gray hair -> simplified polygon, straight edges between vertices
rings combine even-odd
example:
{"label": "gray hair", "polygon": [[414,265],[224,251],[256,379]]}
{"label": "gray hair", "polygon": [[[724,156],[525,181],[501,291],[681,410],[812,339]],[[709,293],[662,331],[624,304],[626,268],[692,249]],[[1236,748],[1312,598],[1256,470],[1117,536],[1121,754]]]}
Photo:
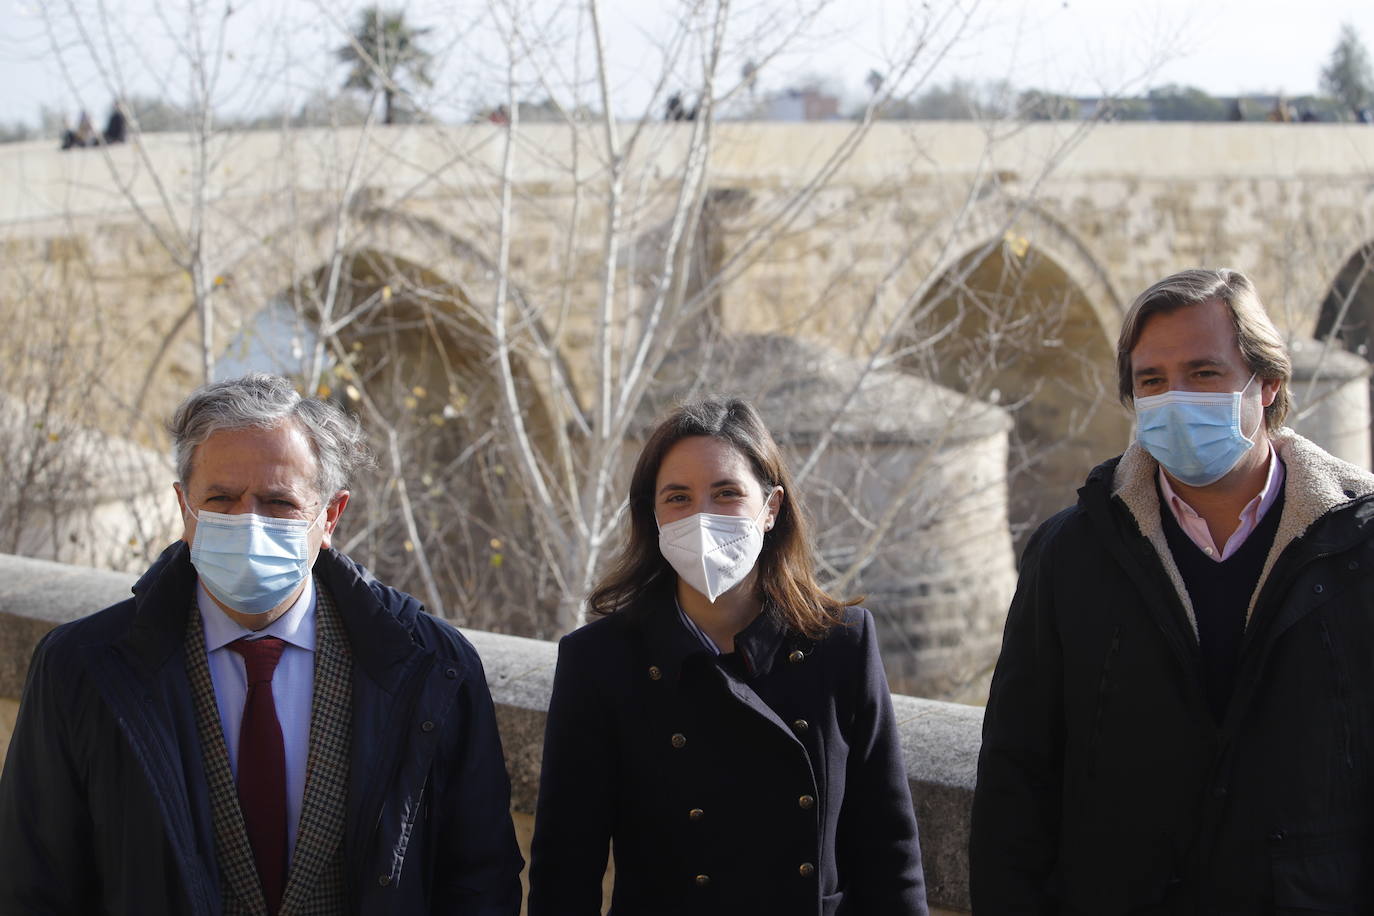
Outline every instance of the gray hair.
{"label": "gray hair", "polygon": [[264,373],[253,373],[242,377],[207,384],[190,394],[176,410],[166,426],[173,440],[177,476],[184,487],[191,474],[195,449],[217,431],[251,428],[273,429],[286,422],[297,422],[308,437],[319,466],[314,486],[323,502],[347,486],[352,473],[373,465],[359,422],[330,401],[302,397],[288,379]]}

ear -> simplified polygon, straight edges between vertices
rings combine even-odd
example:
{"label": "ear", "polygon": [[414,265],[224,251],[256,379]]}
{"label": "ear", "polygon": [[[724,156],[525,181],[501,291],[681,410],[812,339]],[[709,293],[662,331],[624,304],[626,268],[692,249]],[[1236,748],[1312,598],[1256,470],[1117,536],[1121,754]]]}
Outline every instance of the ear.
{"label": "ear", "polygon": [[767,501],[768,511],[764,526],[764,531],[766,532],[772,529],[775,525],[783,503],[785,494],[782,486],[778,486],[773,489]]}
{"label": "ear", "polygon": [[340,490],[333,498],[327,507],[321,546],[326,547],[332,547],[332,537],[350,497],[350,491]]}
{"label": "ear", "polygon": [[1265,378],[1261,380],[1261,404],[1266,408],[1273,404],[1282,383],[1280,379],[1275,379]]}
{"label": "ear", "polygon": [[183,522],[183,533],[180,539],[189,545],[194,541],[195,522],[190,512],[188,499],[180,483],[174,481],[173,488],[176,496],[179,514]]}

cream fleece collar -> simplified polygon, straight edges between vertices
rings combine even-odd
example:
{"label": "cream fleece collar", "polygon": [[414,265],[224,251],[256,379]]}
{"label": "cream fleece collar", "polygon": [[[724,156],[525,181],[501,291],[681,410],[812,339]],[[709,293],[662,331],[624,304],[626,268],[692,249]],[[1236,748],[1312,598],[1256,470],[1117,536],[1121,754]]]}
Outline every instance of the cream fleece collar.
{"label": "cream fleece collar", "polygon": [[[1313,443],[1285,427],[1270,433],[1270,440],[1285,466],[1286,476],[1283,509],[1273,543],[1251,596],[1246,615],[1247,625],[1258,596],[1276,561],[1286,547],[1332,509],[1358,497],[1374,493],[1374,475],[1328,454]],[[1197,633],[1196,616],[1181,575],[1166,542],[1155,481],[1158,464],[1138,442],[1131,442],[1115,469],[1112,485],[1113,496],[1121,499],[1155,549],[1187,613],[1196,639]]]}

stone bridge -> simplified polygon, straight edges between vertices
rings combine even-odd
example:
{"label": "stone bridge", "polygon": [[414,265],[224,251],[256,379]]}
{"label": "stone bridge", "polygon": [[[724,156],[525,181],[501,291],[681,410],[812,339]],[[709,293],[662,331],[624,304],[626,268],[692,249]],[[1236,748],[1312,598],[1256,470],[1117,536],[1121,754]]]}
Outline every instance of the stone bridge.
{"label": "stone bridge", "polygon": [[[1062,502],[1089,464],[1115,451],[1128,432],[1122,412],[1082,407],[1112,389],[1111,346],[1124,306],[1148,283],[1186,265],[1238,266],[1252,276],[1281,328],[1299,339],[1333,327],[1337,292],[1356,292],[1343,327],[1349,348],[1361,348],[1374,318],[1374,283],[1362,283],[1363,255],[1374,241],[1374,132],[1358,125],[1076,124],[884,123],[859,136],[849,124],[717,124],[705,166],[700,270],[711,276],[713,316],[726,331],[786,333],[866,356],[896,317],[896,339],[917,340],[940,321],[958,325],[931,365],[910,367],[1009,404],[1030,397],[1016,421],[1025,442],[1060,442],[1065,452],[1041,501],[1012,514],[1031,518]],[[58,275],[74,277],[124,345],[109,353],[112,391],[159,417],[199,375],[198,335],[188,310],[195,284],[214,291],[222,347],[273,298],[292,297],[338,258],[376,253],[479,310],[497,294],[502,175],[511,178],[509,282],[538,315],[587,402],[593,382],[586,368],[605,257],[607,166],[596,134],[543,124],[521,128],[507,164],[502,130],[486,125],[225,135],[202,144],[185,135],[149,135],[144,146],[62,152],[38,143],[0,145],[0,268],[10,295]],[[661,241],[693,149],[691,125],[649,125],[627,155],[620,219],[622,270],[630,287],[654,282],[643,262]],[[989,338],[1015,341],[989,380],[960,377]],[[1020,324],[988,312],[1004,302],[1044,317]]]}
{"label": "stone bridge", "polygon": [[[574,399],[591,413],[597,384],[592,370],[609,242],[617,251],[616,320],[645,321],[635,310],[662,284],[678,283],[702,309],[702,322],[738,339],[781,337],[859,364],[875,356],[897,371],[1013,408],[1010,436],[991,427],[964,485],[989,499],[924,538],[962,548],[892,603],[946,601],[944,632],[914,632],[914,644],[976,644],[980,663],[990,662],[1014,574],[1005,518],[1014,536],[1070,499],[1088,467],[1120,450],[1129,435],[1129,417],[1114,401],[1113,343],[1123,311],[1138,290],[1187,265],[1234,266],[1249,272],[1302,363],[1298,405],[1314,411],[1296,425],[1342,456],[1368,465],[1368,413],[1350,391],[1363,393],[1367,362],[1305,342],[1320,335],[1363,357],[1374,322],[1374,281],[1365,282],[1365,254],[1374,250],[1374,131],[1359,125],[1171,124],[1003,124],[882,122],[863,132],[848,124],[714,123],[705,147],[695,124],[623,125],[624,157],[610,162],[599,131],[541,124],[520,128],[508,150],[505,130],[489,125],[242,133],[212,136],[148,135],[142,145],[62,152],[40,143],[0,145],[0,316],[36,308],[62,328],[63,345],[103,371],[96,391],[111,430],[160,449],[158,422],[200,377],[203,343],[230,362],[286,315],[335,323],[365,302],[385,302],[406,337],[396,359],[422,373],[458,365],[474,400],[491,394],[492,304],[507,295],[512,337],[526,342],[517,370],[538,384],[540,358],[566,367]],[[692,245],[676,263],[662,257],[685,207]],[[442,326],[426,327],[421,302],[442,302]],[[207,337],[197,326],[197,300],[209,304],[213,319]],[[999,490],[984,483],[988,463],[1008,467]],[[607,203],[614,165],[621,167],[617,206]],[[407,380],[402,394],[444,388]],[[912,394],[913,411],[934,397]]]}

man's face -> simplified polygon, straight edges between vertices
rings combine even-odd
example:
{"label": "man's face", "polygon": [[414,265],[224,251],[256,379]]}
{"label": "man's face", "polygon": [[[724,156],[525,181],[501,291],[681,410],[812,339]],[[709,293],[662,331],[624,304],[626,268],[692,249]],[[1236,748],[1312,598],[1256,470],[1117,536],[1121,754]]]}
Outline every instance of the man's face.
{"label": "man's face", "polygon": [[[195,449],[188,481],[174,486],[180,500],[185,527],[182,539],[189,545],[195,540],[196,520],[191,513],[205,511],[232,515],[250,513],[265,517],[315,521],[326,508],[325,518],[308,530],[309,560],[312,567],[321,547],[329,546],[340,516],[348,500],[348,491],[339,491],[326,507],[315,487],[318,465],[306,434],[295,422],[286,422],[272,429],[249,428],[216,431]],[[226,607],[216,599],[216,603],[232,619],[252,629],[264,628],[286,611],[299,595],[300,589],[266,614],[246,615]]]}
{"label": "man's face", "polygon": [[1130,356],[1134,397],[1139,398],[1162,394],[1167,391],[1228,392],[1242,391],[1241,428],[1246,435],[1257,429],[1253,437],[1257,445],[1266,437],[1262,410],[1273,402],[1280,384],[1278,380],[1257,378],[1245,389],[1251,375],[1239,349],[1229,309],[1218,299],[1183,307],[1167,313],[1157,313],[1148,319]]}

